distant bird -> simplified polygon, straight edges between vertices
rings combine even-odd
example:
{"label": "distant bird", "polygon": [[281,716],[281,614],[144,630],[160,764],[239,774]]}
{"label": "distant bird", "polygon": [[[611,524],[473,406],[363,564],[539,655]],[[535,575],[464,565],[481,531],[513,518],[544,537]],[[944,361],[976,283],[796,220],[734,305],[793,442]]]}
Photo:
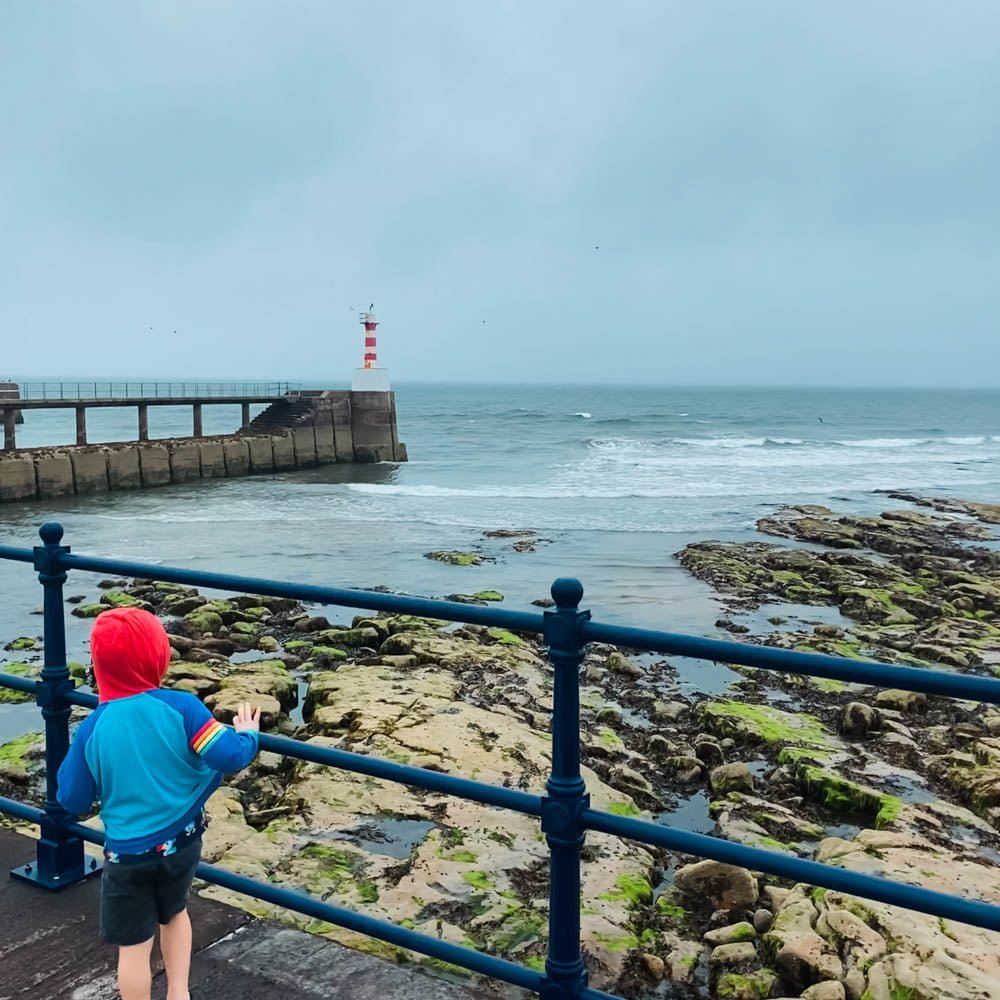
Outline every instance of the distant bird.
{"label": "distant bird", "polygon": [[374,305],[375,304],[371,303],[370,302],[369,311],[373,311]]}
{"label": "distant bird", "polygon": [[599,250],[600,248],[599,246],[595,246],[595,250]]}
{"label": "distant bird", "polygon": [[485,326],[486,321],[484,318],[482,321],[482,322]]}
{"label": "distant bird", "polygon": [[818,417],[818,420],[821,424],[824,423],[822,417]]}

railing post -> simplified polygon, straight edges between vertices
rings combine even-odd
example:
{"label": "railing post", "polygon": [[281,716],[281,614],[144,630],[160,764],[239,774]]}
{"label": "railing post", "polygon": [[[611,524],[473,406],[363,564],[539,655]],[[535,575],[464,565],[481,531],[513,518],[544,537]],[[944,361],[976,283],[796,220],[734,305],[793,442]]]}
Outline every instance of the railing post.
{"label": "railing post", "polygon": [[87,411],[85,406],[76,406],[76,445],[83,446],[87,444],[87,424],[86,417]]}
{"label": "railing post", "polygon": [[12,451],[16,450],[16,419],[17,411],[12,408],[5,408],[2,413],[4,432],[4,451]]}
{"label": "railing post", "polygon": [[546,834],[550,852],[549,940],[545,982],[541,992],[542,1000],[574,1000],[588,983],[580,949],[581,857],[585,832],[579,817],[590,803],[580,771],[579,670],[584,654],[581,626],[591,615],[578,609],[584,589],[576,579],[558,579],[550,589],[557,609],[545,614],[544,637],[554,669],[552,767],[542,811],[542,830]]}
{"label": "railing post", "polygon": [[85,858],[82,839],[66,833],[65,825],[68,815],[57,801],[58,771],[69,749],[69,718],[72,707],[66,697],[73,687],[66,660],[66,648],[63,589],[67,576],[61,565],[61,557],[70,549],[60,545],[64,531],[60,524],[46,523],[39,529],[43,545],[34,547],[34,564],[44,591],[44,667],[37,688],[37,701],[45,721],[46,788],[45,817],[40,824],[41,835],[37,845],[37,863],[13,870],[12,877],[55,891],[68,887],[101,870],[96,860]]}

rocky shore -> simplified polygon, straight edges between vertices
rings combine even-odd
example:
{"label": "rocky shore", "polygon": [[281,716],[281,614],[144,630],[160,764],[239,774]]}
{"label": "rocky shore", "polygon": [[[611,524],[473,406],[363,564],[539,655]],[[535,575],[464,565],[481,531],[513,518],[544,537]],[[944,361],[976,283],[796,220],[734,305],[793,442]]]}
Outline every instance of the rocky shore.
{"label": "rocky shore", "polygon": [[[735,669],[728,689],[683,696],[678,668],[696,677],[701,664],[671,663],[633,651],[594,647],[581,673],[585,775],[595,807],[650,819],[1000,904],[1000,710],[846,683]],[[508,632],[400,617],[360,617],[338,623],[291,601],[251,597],[216,599],[173,585],[106,581],[93,603],[72,606],[83,619],[114,605],[137,602],[165,619],[175,654],[166,683],[197,694],[225,722],[241,700],[260,702],[269,731],[511,787],[542,792],[549,763],[550,673],[536,642]],[[601,835],[589,835],[584,859],[583,935],[592,984],[628,997],[804,998],[808,1000],[983,1000],[1000,996],[1000,935],[711,862],[648,850]],[[284,884],[436,936],[540,967],[545,952],[547,853],[536,820],[266,753],[211,800],[205,857],[239,872]],[[755,643],[986,675],[1000,671],[1000,550],[990,525],[1000,524],[1000,506],[906,496],[879,518],[843,517],[821,507],[784,508],[761,519],[758,530],[776,541],[694,544],[677,555],[683,567],[718,590],[725,612],[717,627]],[[0,790],[39,801],[42,737],[32,734],[0,748]],[[390,947],[212,888],[206,893],[395,960],[423,960]],[[41,642],[12,636],[0,669],[29,676],[40,670]],[[456,587],[478,553],[430,553],[455,567]],[[478,603],[503,600],[486,591],[450,597]],[[532,536],[507,534],[529,552]],[[77,678],[87,681],[87,665],[73,665]]]}

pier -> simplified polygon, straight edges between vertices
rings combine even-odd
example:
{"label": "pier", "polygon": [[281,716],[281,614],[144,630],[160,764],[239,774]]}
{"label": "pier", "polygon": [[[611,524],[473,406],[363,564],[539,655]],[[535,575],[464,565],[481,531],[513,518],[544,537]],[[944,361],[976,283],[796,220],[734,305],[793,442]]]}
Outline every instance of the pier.
{"label": "pier", "polygon": [[[148,412],[149,406],[190,406],[192,410],[192,437],[203,437],[203,407],[214,405],[242,405],[242,428],[249,426],[251,405],[268,404],[297,392],[297,387],[290,383],[168,383],[60,382],[56,383],[31,383],[20,386],[10,383],[0,385],[0,404],[4,429],[4,451],[16,451],[16,419],[26,411],[49,409],[74,409],[76,414],[76,445],[87,446],[87,410],[94,408],[135,408],[137,412],[137,441],[149,441]],[[16,399],[17,407],[10,405]]]}
{"label": "pier", "polygon": [[[399,441],[394,393],[388,391],[304,390],[291,383],[157,383],[64,382],[17,385],[8,382],[0,389],[0,420],[4,429],[4,445],[0,457],[0,502],[151,487],[200,479],[225,478],[286,471],[337,463],[406,462],[406,445]],[[22,449],[17,446],[18,417],[49,409],[75,410],[75,442],[62,445]],[[134,408],[136,412],[135,437],[128,441],[93,445],[88,441],[87,414],[93,408]],[[178,438],[150,439],[149,408],[166,406],[191,408],[191,435]],[[216,405],[241,406],[241,422],[229,435],[204,436],[203,408]],[[267,408],[252,420],[251,407],[264,404]]]}

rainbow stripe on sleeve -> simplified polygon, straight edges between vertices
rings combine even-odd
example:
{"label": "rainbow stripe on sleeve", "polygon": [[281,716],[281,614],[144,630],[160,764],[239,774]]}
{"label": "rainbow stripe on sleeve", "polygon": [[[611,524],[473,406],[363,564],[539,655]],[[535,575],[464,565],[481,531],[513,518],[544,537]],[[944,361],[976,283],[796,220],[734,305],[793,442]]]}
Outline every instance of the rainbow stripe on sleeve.
{"label": "rainbow stripe on sleeve", "polygon": [[199,755],[204,755],[209,749],[226,731],[226,727],[215,719],[211,719],[198,731],[192,739],[190,745],[192,750]]}

